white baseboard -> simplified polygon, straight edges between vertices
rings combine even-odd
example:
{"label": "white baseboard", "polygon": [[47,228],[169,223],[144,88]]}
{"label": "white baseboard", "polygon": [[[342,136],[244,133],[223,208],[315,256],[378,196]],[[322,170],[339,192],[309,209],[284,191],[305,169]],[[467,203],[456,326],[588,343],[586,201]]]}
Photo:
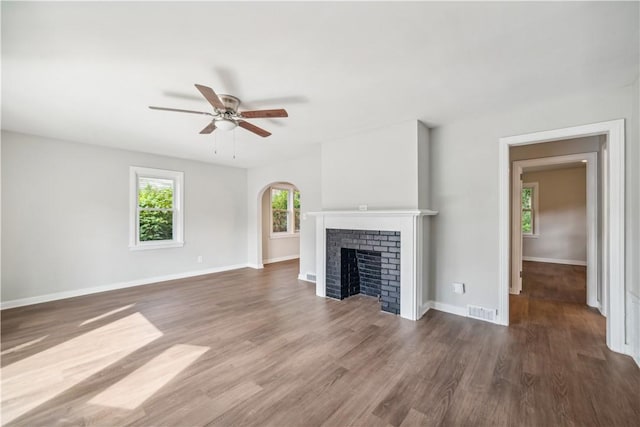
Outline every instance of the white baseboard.
{"label": "white baseboard", "polygon": [[312,280],[308,279],[308,275],[306,274],[300,273],[298,276],[298,280],[300,280],[312,283],[316,283],[315,280]]}
{"label": "white baseboard", "polygon": [[295,259],[299,259],[299,255],[292,255],[288,256],[280,257],[268,259],[263,260],[263,264],[268,264],[278,262],[291,260]]}
{"label": "white baseboard", "polygon": [[263,269],[264,267],[264,265],[262,264],[257,264],[249,263],[248,262],[247,267],[255,269]]}
{"label": "white baseboard", "polygon": [[628,323],[629,327],[628,333],[629,337],[629,342],[627,352],[634,360],[640,369],[640,297],[631,291],[626,291],[627,302],[627,315],[629,319]]}
{"label": "white baseboard", "polygon": [[0,310],[36,304],[86,295],[126,288],[163,282],[179,279],[209,274],[244,268],[249,266],[246,264],[237,264],[235,265],[225,266],[187,272],[147,278],[87,288],[48,294],[32,297],[0,302]]}
{"label": "white baseboard", "polygon": [[464,317],[467,317],[467,311],[465,307],[456,306],[435,301],[430,301],[431,308],[440,311]]}
{"label": "white baseboard", "polygon": [[[463,317],[467,317],[467,308],[448,304],[430,300],[421,307],[419,318],[423,316],[428,310],[432,309],[443,312],[456,315]],[[485,321],[489,323],[497,324],[501,324],[497,318],[495,321],[486,320],[482,319],[478,319],[474,317],[473,320],[481,320]]]}
{"label": "white baseboard", "polygon": [[534,257],[522,256],[523,261],[528,261],[537,262],[550,263],[570,265],[587,266],[587,261],[575,260],[558,259],[552,258],[546,258]]}
{"label": "white baseboard", "polygon": [[431,309],[431,301],[428,301],[422,305],[419,310],[418,317],[417,321],[418,320],[424,316],[424,314]]}

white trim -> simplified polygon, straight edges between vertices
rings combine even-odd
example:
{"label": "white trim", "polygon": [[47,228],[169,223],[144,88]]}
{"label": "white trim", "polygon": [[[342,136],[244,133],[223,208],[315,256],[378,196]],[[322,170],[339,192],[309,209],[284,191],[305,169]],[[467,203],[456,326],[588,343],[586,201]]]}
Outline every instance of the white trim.
{"label": "white trim", "polygon": [[261,262],[261,264],[248,263],[247,266],[247,267],[255,269],[263,269],[264,267],[264,266]]}
{"label": "white trim", "polygon": [[628,303],[630,314],[630,318],[629,325],[631,330],[629,332],[630,339],[627,345],[629,349],[629,353],[633,358],[638,366],[640,368],[640,297],[629,290],[627,293],[628,299]]}
{"label": "white trim", "polygon": [[532,229],[531,233],[522,233],[522,237],[528,237],[535,238],[539,237],[539,199],[538,195],[539,191],[539,182],[522,182],[522,189],[527,188],[531,188],[533,191],[533,198],[531,202],[532,224]]}
{"label": "white trim", "polygon": [[184,246],[184,242],[178,242],[172,240],[168,241],[161,241],[145,242],[141,242],[136,246],[129,246],[129,250],[131,251],[152,250],[156,249],[175,248]]}
{"label": "white trim", "polygon": [[511,198],[512,202],[511,223],[511,234],[512,238],[511,247],[511,280],[509,292],[516,295],[520,293],[522,288],[522,271],[521,256],[523,249],[521,226],[521,212],[522,172],[522,167],[519,167],[519,162],[514,162],[513,167],[511,188],[512,190]]}
{"label": "white trim", "polygon": [[292,255],[274,258],[263,260],[263,265],[273,263],[284,261],[292,260],[295,259],[299,259],[299,254],[297,255]]}
{"label": "white trim", "polygon": [[624,251],[625,235],[624,209],[625,199],[625,154],[624,119],[501,138],[499,142],[499,249],[498,257],[499,267],[499,307],[498,316],[501,324],[509,325],[509,299],[510,221],[509,212],[512,206],[509,195],[510,166],[509,161],[509,147],[596,135],[607,135],[608,160],[605,164],[603,178],[603,204],[606,208],[604,215],[604,243],[603,262],[608,262],[608,269],[603,284],[602,307],[607,316],[606,334],[607,344],[610,349],[617,352],[626,352],[625,344],[625,285],[624,281],[625,265]]}
{"label": "white trim", "polygon": [[428,301],[424,303],[423,303],[419,309],[418,316],[418,318],[422,318],[427,311],[429,311],[432,307],[432,301]]}
{"label": "white trim", "polygon": [[431,309],[468,318],[475,320],[479,320],[494,324],[500,324],[498,320],[494,321],[493,322],[489,320],[469,317],[467,314],[467,308],[449,304],[447,304],[431,300],[422,305],[421,312],[421,316],[429,310]]}
{"label": "white trim", "polygon": [[248,267],[247,263],[231,265],[187,272],[152,277],[134,280],[69,291],[66,291],[19,299],[0,302],[0,310],[36,304],[86,295],[126,288],[160,283],[168,281],[221,272],[239,269]]}
{"label": "white trim", "polygon": [[561,259],[547,258],[535,257],[523,256],[522,259],[524,261],[538,262],[547,263],[561,264],[568,265],[587,266],[587,261]]}
{"label": "white trim", "polygon": [[317,281],[308,279],[308,274],[306,274],[300,273],[298,276],[298,280],[305,281],[310,283],[314,283],[315,284],[316,282]]}
{"label": "white trim", "polygon": [[276,239],[291,238],[297,238],[301,237],[299,231],[294,233],[284,232],[274,233],[270,234],[269,239],[273,239],[278,240]]}
{"label": "white trim", "polygon": [[[178,171],[134,166],[130,166],[130,187],[129,244],[129,250],[148,250],[181,247],[184,245],[184,172]],[[171,180],[174,182],[173,195],[173,240],[143,242],[139,240],[138,177],[154,178]]]}
{"label": "white trim", "polygon": [[438,214],[438,211],[412,209],[410,210],[381,210],[355,211],[351,210],[339,211],[329,211],[307,212],[307,215],[323,217],[340,216],[360,216],[364,217],[375,216],[383,216],[387,217],[398,216],[409,216],[413,217],[418,216],[433,216]]}
{"label": "white trim", "polygon": [[[512,262],[512,276],[510,293],[519,294],[522,289],[522,279],[520,275],[522,268],[521,262],[523,258],[522,239],[525,235],[521,233],[521,188],[525,185],[520,178],[525,168],[543,166],[575,163],[586,160],[586,196],[587,248],[587,305],[594,307],[600,307],[598,300],[598,256],[597,235],[598,213],[597,202],[598,198],[597,179],[598,155],[594,152],[523,160],[513,162],[512,187],[512,250],[511,256]],[[537,207],[537,184],[534,188],[534,202]],[[539,231],[539,220],[534,220],[534,230]]]}
{"label": "white trim", "polygon": [[431,308],[440,311],[448,313],[457,315],[463,317],[467,317],[467,311],[465,307],[456,306],[436,301],[430,301]]}

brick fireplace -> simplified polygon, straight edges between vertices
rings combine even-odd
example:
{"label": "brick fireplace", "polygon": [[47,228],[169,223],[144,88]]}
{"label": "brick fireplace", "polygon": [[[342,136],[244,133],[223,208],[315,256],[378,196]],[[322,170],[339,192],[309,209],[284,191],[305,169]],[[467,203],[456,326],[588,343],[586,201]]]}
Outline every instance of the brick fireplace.
{"label": "brick fireplace", "polygon": [[[312,212],[308,214],[316,217],[316,294],[321,297],[327,297],[340,300],[356,293],[380,297],[381,310],[397,314],[406,319],[418,320],[428,308],[428,217],[437,213],[429,210],[395,210],[391,211],[334,211]],[[380,258],[379,268],[376,260]]]}
{"label": "brick fireplace", "polygon": [[341,299],[357,294],[362,294],[378,298],[381,304],[381,310],[398,315],[400,311],[400,231],[326,229],[326,297]]}

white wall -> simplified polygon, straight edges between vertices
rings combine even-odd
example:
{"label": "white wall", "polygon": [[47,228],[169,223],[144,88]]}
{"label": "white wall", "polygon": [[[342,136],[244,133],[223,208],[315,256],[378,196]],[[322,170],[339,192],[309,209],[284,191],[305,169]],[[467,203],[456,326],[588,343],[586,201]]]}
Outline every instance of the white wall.
{"label": "white wall", "polygon": [[[453,305],[475,304],[497,309],[499,296],[498,271],[498,139],[502,137],[622,118],[629,120],[632,115],[632,99],[636,94],[629,86],[620,88],[531,103],[520,108],[498,113],[491,113],[450,123],[431,130],[432,199],[433,209],[440,212],[432,221],[433,254],[432,258],[435,277],[433,294],[436,301]],[[626,191],[627,206],[626,227],[633,230],[632,221],[638,221],[638,213],[630,210],[631,206],[637,205],[638,191],[637,175],[631,168],[627,168]],[[453,294],[450,284],[456,281],[465,282],[467,292],[462,295]],[[627,155],[637,152],[638,141],[627,138]],[[627,283],[638,282],[637,274],[628,272]],[[630,257],[632,251],[626,251],[627,263],[638,263]],[[640,242],[636,240],[626,244],[637,249]],[[631,122],[627,122],[627,134],[629,138]]]}
{"label": "white wall", "polygon": [[578,261],[586,264],[587,258],[586,187],[586,167],[559,169],[525,173],[522,181],[526,183],[538,182],[538,209],[535,219],[537,236],[523,236],[523,257],[529,257],[551,259],[561,261]]}
{"label": "white wall", "polygon": [[626,190],[627,195],[626,199],[627,225],[626,233],[627,237],[626,244],[627,261],[626,266],[626,279],[627,341],[631,348],[637,364],[640,365],[640,240],[640,112],[640,79],[637,78],[631,89],[632,100],[630,120],[627,124],[627,132],[626,171],[629,177]]}
{"label": "white wall", "polygon": [[430,147],[429,143],[430,139],[430,132],[426,125],[420,122],[417,122],[417,135],[418,151],[417,162],[418,172],[418,208],[431,210],[431,186]]}
{"label": "white wall", "polygon": [[357,209],[359,205],[368,205],[368,209],[386,209],[419,208],[418,171],[418,122],[413,120],[373,130],[322,144],[321,154],[322,180],[322,206],[324,210]]}
{"label": "white wall", "polygon": [[277,262],[278,260],[291,259],[299,257],[300,251],[300,239],[299,234],[278,235],[272,238],[271,231],[271,193],[269,188],[264,191],[262,202],[262,263]]}
{"label": "white wall", "polygon": [[247,235],[248,257],[250,265],[257,267],[261,266],[262,254],[261,245],[262,228],[261,203],[263,190],[272,184],[279,182],[287,182],[293,184],[300,190],[301,196],[300,263],[300,274],[310,273],[315,274],[315,218],[304,215],[308,212],[321,210],[320,155],[319,145],[311,154],[303,157],[248,170],[247,195]]}
{"label": "white wall", "polygon": [[[56,293],[68,292],[161,276],[246,264],[246,206],[247,172],[243,169],[216,166],[198,162],[61,141],[2,131],[2,302]],[[129,251],[129,169],[131,165],[184,171],[184,219],[185,247],[142,251]],[[203,263],[196,262],[199,255],[203,257]]]}

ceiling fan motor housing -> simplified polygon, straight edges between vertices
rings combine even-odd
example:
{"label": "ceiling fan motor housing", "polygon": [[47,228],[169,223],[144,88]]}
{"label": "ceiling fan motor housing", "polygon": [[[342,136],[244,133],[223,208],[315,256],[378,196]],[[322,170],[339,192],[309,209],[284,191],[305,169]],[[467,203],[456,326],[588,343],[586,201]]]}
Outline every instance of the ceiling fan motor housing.
{"label": "ceiling fan motor housing", "polygon": [[240,103],[240,99],[231,95],[221,94],[217,96],[224,105],[227,111],[220,111],[223,113],[227,112],[228,113],[236,114],[238,110]]}

